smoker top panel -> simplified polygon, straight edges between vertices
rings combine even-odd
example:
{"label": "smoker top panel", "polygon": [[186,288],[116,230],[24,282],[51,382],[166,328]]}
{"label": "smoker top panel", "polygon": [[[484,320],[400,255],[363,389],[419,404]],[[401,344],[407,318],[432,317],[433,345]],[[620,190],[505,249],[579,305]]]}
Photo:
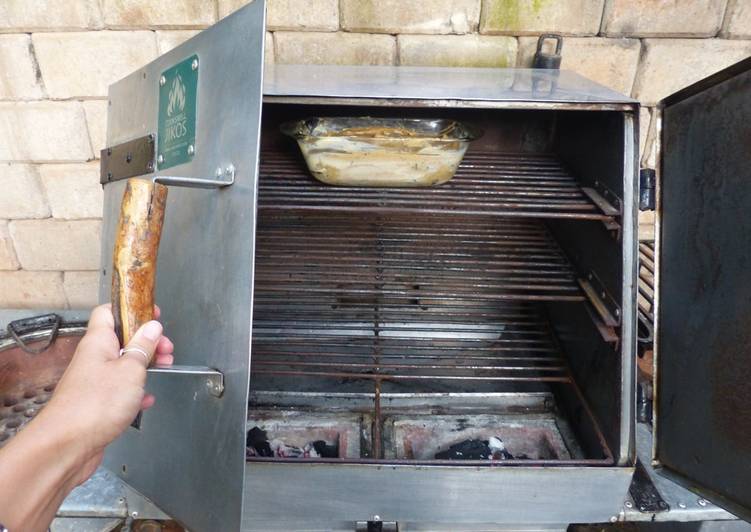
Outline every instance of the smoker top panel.
{"label": "smoker top panel", "polygon": [[496,102],[590,104],[621,104],[634,105],[636,101],[570,71],[530,69],[451,68],[443,67],[296,65],[272,65],[265,68],[264,93],[265,97],[302,97],[426,100],[451,100]]}

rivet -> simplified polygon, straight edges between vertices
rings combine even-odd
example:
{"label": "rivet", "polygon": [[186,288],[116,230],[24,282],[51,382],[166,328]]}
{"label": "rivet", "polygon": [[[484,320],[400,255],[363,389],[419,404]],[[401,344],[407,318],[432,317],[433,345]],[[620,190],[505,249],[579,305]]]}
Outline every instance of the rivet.
{"label": "rivet", "polygon": [[157,158],[157,162],[160,164],[162,164],[164,162],[164,158],[162,154],[159,154]]}
{"label": "rivet", "polygon": [[625,507],[628,508],[633,508],[633,503],[630,501],[626,501],[625,503]]}
{"label": "rivet", "polygon": [[686,503],[680,502],[678,503],[678,507],[682,509],[686,509],[687,507]]}
{"label": "rivet", "polygon": [[187,153],[190,155],[193,155],[195,151],[195,149],[193,145],[191,145],[193,144],[189,145],[187,149]]}
{"label": "rivet", "polygon": [[164,75],[163,74],[160,78],[159,82],[160,86],[164,86],[166,83],[166,79]]}
{"label": "rivet", "polygon": [[225,174],[228,176],[230,176],[234,174],[235,170],[235,168],[233,164],[229,164],[225,169]]}
{"label": "rivet", "polygon": [[708,501],[702,498],[701,498],[697,500],[697,504],[703,507],[707,506],[708,502]]}
{"label": "rivet", "polygon": [[223,171],[221,167],[217,167],[215,171],[215,177],[219,178],[222,176],[223,172]]}
{"label": "rivet", "polygon": [[198,59],[196,58],[194,58],[191,64],[192,71],[193,70],[197,70],[198,66]]}
{"label": "rivet", "polygon": [[131,512],[131,516],[133,519],[137,519],[139,515],[140,514],[136,511],[132,511],[134,512]]}
{"label": "rivet", "polygon": [[616,516],[611,516],[609,521],[614,523],[618,521],[618,517]]}

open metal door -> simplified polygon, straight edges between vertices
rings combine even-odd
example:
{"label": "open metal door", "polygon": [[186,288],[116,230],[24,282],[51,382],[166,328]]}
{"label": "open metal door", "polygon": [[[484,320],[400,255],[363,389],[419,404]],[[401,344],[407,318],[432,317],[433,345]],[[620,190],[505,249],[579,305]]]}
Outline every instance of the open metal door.
{"label": "open metal door", "polygon": [[751,516],[751,58],[737,64],[671,96],[662,102],[661,156],[659,185],[658,280],[656,356],[655,460],[665,471],[705,498],[748,520]]}
{"label": "open metal door", "polygon": [[105,465],[153,503],[194,532],[239,530],[242,516],[252,303],[257,176],[262,91],[265,0],[257,0],[109,88],[107,148],[102,154],[102,178],[105,194],[100,300],[109,301],[114,233],[127,176],[154,178],[170,186],[159,258],[156,295],[166,332],[175,342],[175,369],[150,371],[146,389],[157,396],[156,405],[141,416],[139,428],[131,428],[106,451]]}

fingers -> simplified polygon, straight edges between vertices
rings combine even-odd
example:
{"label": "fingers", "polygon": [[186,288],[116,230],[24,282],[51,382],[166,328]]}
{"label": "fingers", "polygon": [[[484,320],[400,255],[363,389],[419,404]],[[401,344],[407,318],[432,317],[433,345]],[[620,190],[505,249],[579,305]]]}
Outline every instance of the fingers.
{"label": "fingers", "polygon": [[153,320],[144,324],[138,329],[129,343],[123,350],[123,358],[129,357],[138,359],[143,365],[145,369],[148,366],[156,350],[162,336],[162,325],[157,321]]}
{"label": "fingers", "polygon": [[170,339],[166,336],[162,336],[157,345],[156,354],[172,354],[174,351],[174,345]]}
{"label": "fingers", "polygon": [[96,307],[92,310],[88,324],[88,329],[103,328],[107,328],[114,329],[114,319],[111,308],[111,304],[104,304]]}
{"label": "fingers", "polygon": [[155,403],[155,397],[151,394],[146,394],[143,398],[141,402],[141,410],[146,410],[152,407]]}
{"label": "fingers", "polygon": [[157,353],[154,358],[154,363],[159,366],[170,366],[174,363],[174,359],[173,355],[169,354],[161,354]]}

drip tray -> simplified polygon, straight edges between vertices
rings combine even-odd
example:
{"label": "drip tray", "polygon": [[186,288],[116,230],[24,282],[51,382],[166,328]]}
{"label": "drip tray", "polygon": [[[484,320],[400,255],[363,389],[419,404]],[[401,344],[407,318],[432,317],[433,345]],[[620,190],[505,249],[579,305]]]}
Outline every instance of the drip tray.
{"label": "drip tray", "polygon": [[[383,394],[380,398],[380,422],[376,422],[373,396],[369,394],[337,393],[327,394],[259,391],[252,394],[247,430],[255,430],[254,437],[263,436],[271,449],[271,453],[264,455],[249,447],[248,460],[338,460],[344,462],[357,462],[377,459],[389,462],[477,463],[477,456],[446,458],[446,452],[456,445],[486,445],[494,439],[502,441],[506,451],[501,455],[496,453],[484,459],[485,463],[504,461],[516,464],[587,461],[585,455],[578,443],[568,422],[558,413],[551,393],[433,394]],[[320,453],[322,446],[326,446],[328,455]]]}

